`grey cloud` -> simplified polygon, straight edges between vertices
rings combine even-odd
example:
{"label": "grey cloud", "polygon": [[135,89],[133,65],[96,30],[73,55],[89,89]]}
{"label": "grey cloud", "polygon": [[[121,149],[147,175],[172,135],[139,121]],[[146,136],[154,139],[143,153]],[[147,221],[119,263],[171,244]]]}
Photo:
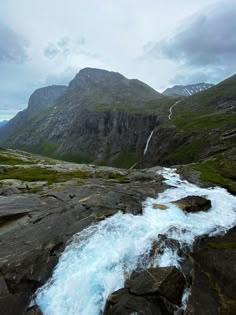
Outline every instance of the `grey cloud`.
{"label": "grey cloud", "polygon": [[176,84],[195,83],[205,81],[216,83],[233,74],[236,69],[236,60],[235,56],[236,48],[236,34],[235,30],[236,10],[236,2],[230,0],[222,3],[210,11],[199,14],[191,19],[188,23],[181,27],[183,28],[171,38],[156,42],[149,42],[144,47],[145,55],[160,60],[163,58],[178,63],[178,70],[171,83]]}
{"label": "grey cloud", "polygon": [[[236,2],[229,2],[232,4],[226,8],[220,8],[209,14],[202,14],[196,18],[192,23],[173,37],[156,43],[150,43],[145,47],[153,57],[158,58],[162,56],[170,59],[177,60],[186,65],[195,66],[201,66],[225,64],[236,64],[235,52],[236,50],[236,34],[235,30],[236,10]],[[223,7],[226,4],[222,3]]]}
{"label": "grey cloud", "polygon": [[6,26],[7,25],[0,24],[0,62],[11,62],[22,63],[27,60],[27,48],[29,44],[27,40]]}
{"label": "grey cloud", "polygon": [[59,55],[67,56],[74,53],[78,53],[80,52],[82,47],[86,44],[86,41],[84,37],[80,37],[79,39],[75,40],[74,40],[69,37],[62,37],[55,43],[49,43],[47,47],[44,50],[44,55],[48,58],[52,59],[58,56]]}

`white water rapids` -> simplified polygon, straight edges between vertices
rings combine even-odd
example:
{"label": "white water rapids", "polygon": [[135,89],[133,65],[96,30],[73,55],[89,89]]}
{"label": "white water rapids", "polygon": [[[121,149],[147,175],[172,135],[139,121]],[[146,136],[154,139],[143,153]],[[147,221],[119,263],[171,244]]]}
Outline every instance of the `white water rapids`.
{"label": "white water rapids", "polygon": [[[158,240],[158,235],[163,234],[184,244],[192,245],[196,237],[206,234],[212,235],[226,231],[236,224],[236,197],[232,196],[224,189],[218,187],[205,189],[201,188],[180,179],[174,170],[164,168],[162,172],[167,184],[174,186],[161,193],[156,199],[148,198],[144,204],[143,215],[135,215],[119,213],[98,223],[75,235],[71,243],[66,248],[60,259],[51,279],[37,292],[36,301],[42,310],[44,315],[100,315],[104,307],[106,299],[110,293],[124,286],[125,276],[141,265],[148,267],[147,257],[154,240]],[[190,213],[186,214],[171,202],[189,195],[207,196],[212,202],[212,208],[207,212]],[[164,252],[157,257],[155,262],[155,266],[169,266],[174,265],[179,266],[181,259],[174,250],[167,247]],[[152,208],[154,203],[166,205],[169,209],[161,210]]]}

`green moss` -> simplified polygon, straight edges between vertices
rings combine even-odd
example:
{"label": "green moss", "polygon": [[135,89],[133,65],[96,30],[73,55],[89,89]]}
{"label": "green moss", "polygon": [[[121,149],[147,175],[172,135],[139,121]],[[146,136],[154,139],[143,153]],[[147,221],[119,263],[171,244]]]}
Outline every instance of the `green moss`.
{"label": "green moss", "polygon": [[37,181],[47,181],[49,185],[55,182],[65,181],[69,180],[73,178],[78,178],[82,179],[86,178],[91,177],[91,173],[84,171],[77,171],[64,173],[38,167],[32,167],[30,168],[25,168],[27,169],[19,168],[15,168],[6,170],[5,172],[0,174],[0,180],[5,179],[15,179],[19,180],[32,182]]}
{"label": "green moss", "polygon": [[108,175],[108,179],[111,179],[121,183],[124,183],[129,181],[127,176],[117,173],[109,173]]}
{"label": "green moss", "polygon": [[227,242],[213,243],[209,242],[208,244],[210,248],[217,249],[236,249],[236,243],[234,242]]}
{"label": "green moss", "polygon": [[16,165],[27,164],[31,164],[30,162],[26,162],[21,160],[22,159],[18,159],[14,157],[2,155],[0,155],[0,164],[9,165]]}

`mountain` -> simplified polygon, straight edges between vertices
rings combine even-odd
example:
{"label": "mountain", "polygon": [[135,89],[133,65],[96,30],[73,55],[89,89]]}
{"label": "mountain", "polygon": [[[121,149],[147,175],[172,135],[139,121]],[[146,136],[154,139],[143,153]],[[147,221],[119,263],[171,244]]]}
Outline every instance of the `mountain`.
{"label": "mountain", "polygon": [[204,82],[202,83],[193,84],[187,85],[176,85],[170,88],[167,88],[162,94],[166,96],[190,96],[202,91],[203,91],[213,86],[213,84],[204,83]]}
{"label": "mountain", "polygon": [[56,95],[50,91],[56,87],[49,87],[38,90],[31,95],[27,109],[17,114],[0,133],[0,141],[3,146],[21,149],[77,162],[91,162],[108,163],[110,159],[116,164],[125,163],[124,159],[130,159],[130,163],[136,160],[136,150],[141,153],[150,129],[158,124],[159,118],[152,114],[141,115],[133,112],[142,111],[147,102],[162,101],[164,97],[146,84],[138,80],[130,80],[118,73],[98,69],[86,68],[79,72],[69,84],[68,88],[63,87],[61,96],[51,100],[43,96]]}
{"label": "mountain", "polygon": [[2,120],[4,121],[0,121],[0,128],[5,125],[8,121],[9,120]]}
{"label": "mountain", "polygon": [[85,68],[79,72],[62,94],[49,102],[32,102],[31,96],[28,108],[19,113],[0,130],[0,146],[8,148],[14,148],[69,161],[90,163],[123,167],[149,167],[155,165],[180,165],[188,167],[188,174],[194,174],[204,181],[221,185],[232,191],[236,191],[235,179],[236,175],[235,153],[236,89],[236,75],[206,90],[187,97],[171,97],[163,96],[141,81],[128,79],[118,73],[89,68]]}

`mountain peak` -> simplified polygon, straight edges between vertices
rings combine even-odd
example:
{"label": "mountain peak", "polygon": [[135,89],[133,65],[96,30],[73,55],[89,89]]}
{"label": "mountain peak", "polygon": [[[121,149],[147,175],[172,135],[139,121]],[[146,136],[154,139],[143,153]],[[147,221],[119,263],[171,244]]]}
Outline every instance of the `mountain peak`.
{"label": "mountain peak", "polygon": [[170,88],[167,88],[162,94],[166,96],[190,96],[203,91],[213,86],[213,84],[205,83],[206,82],[202,82],[200,83],[185,85],[176,85]]}
{"label": "mountain peak", "polygon": [[71,88],[78,87],[84,88],[88,85],[95,84],[100,84],[106,82],[106,83],[110,81],[110,80],[115,81],[121,81],[126,79],[127,80],[124,76],[117,72],[109,71],[101,69],[93,68],[86,67],[86,68],[81,69],[77,75],[75,77],[69,84],[70,89]]}
{"label": "mountain peak", "polygon": [[38,89],[34,91],[32,95],[30,96],[28,104],[28,109],[31,111],[40,110],[44,108],[46,108],[53,104],[58,98],[66,92],[67,88],[67,86],[61,85],[54,85],[50,86],[44,87]]}

